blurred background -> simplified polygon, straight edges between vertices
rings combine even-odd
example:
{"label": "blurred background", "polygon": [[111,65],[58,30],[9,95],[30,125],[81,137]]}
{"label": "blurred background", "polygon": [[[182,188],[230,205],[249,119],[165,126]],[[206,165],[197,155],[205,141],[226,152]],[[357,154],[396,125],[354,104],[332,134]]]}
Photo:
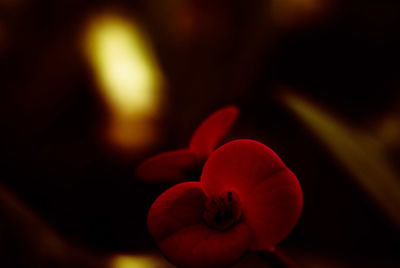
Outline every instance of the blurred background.
{"label": "blurred background", "polygon": [[[229,104],[238,105],[240,118],[224,141],[240,138],[251,138],[261,141],[277,152],[299,179],[304,191],[304,212],[292,234],[279,245],[301,267],[400,267],[400,49],[400,2],[395,0],[368,1],[312,0],[227,0],[209,1],[195,0],[77,1],[0,0],[1,165],[0,188],[0,267],[168,267],[146,230],[146,214],[153,200],[172,184],[141,181],[135,177],[135,169],[141,161],[159,152],[186,147],[192,133],[203,119],[217,109]],[[263,258],[249,254],[236,267],[273,267]]]}

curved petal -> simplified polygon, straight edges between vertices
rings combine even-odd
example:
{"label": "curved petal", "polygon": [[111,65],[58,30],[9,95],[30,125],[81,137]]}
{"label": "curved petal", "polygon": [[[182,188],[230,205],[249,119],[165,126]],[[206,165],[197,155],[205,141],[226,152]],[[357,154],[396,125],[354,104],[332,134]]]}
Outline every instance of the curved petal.
{"label": "curved petal", "polygon": [[185,183],[180,183],[170,188],[159,196],[152,205],[149,211],[147,221],[148,229],[153,238],[157,241],[159,241],[179,231],[183,228],[203,222],[202,221],[202,215],[204,208],[206,198],[199,182],[183,182]]}
{"label": "curved petal", "polygon": [[201,180],[205,193],[209,196],[216,196],[227,190],[233,190],[238,194],[242,202],[245,202],[248,194],[254,186],[271,176],[275,173],[286,168],[278,156],[268,147],[254,140],[241,139],[230,142],[222,146],[212,153],[203,168]]}
{"label": "curved petal", "polygon": [[243,207],[244,221],[252,231],[253,239],[251,245],[251,249],[269,249],[286,237],[298,221],[303,204],[302,190],[296,177],[283,163],[277,155],[268,147],[258,142],[250,140],[236,140],[222,146],[210,156],[204,167],[201,182],[207,195],[214,196],[227,190],[235,191],[240,197]]}
{"label": "curved petal", "polygon": [[156,241],[161,250],[169,260],[180,267],[220,267],[228,265],[236,261],[249,247],[251,240],[251,235],[249,227],[243,223],[239,223],[229,230],[222,232],[211,229],[203,223],[202,216],[206,198],[199,182],[186,182],[175,185],[159,196],[155,201],[150,209],[147,221],[148,227],[150,233]]}
{"label": "curved petal", "polygon": [[296,177],[289,169],[285,168],[269,177],[262,182],[256,185],[249,193],[243,211],[246,223],[252,229],[253,239],[251,245],[251,249],[258,250],[266,250],[270,249],[285,238],[292,230],[298,221],[302,210],[303,202],[303,197],[300,185]]}
{"label": "curved petal", "polygon": [[234,106],[228,106],[218,110],[205,119],[201,124],[196,130],[193,135],[190,142],[189,148],[200,158],[206,158],[210,153],[214,151],[218,143],[226,134],[230,129],[234,123],[238,115],[238,109]]}
{"label": "curved petal", "polygon": [[222,232],[211,229],[203,224],[195,225],[185,228],[160,242],[159,246],[169,260],[180,267],[191,268],[210,268],[225,267],[235,262],[248,250],[251,236],[248,226],[243,223],[239,223],[229,230]]}
{"label": "curved petal", "polygon": [[148,159],[143,162],[137,167],[136,172],[137,177],[144,180],[153,181],[174,181],[183,179],[185,176],[185,172],[196,166],[199,163],[196,157],[190,150],[177,150],[163,153],[156,155]]}

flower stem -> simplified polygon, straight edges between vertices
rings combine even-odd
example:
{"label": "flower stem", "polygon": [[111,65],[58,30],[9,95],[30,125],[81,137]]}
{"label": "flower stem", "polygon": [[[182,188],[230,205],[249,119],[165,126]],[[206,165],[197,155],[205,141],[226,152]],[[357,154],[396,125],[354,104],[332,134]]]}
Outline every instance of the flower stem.
{"label": "flower stem", "polygon": [[273,263],[277,265],[277,267],[292,268],[299,268],[299,266],[286,254],[282,250],[277,248],[274,248],[269,250],[261,252],[261,256],[269,260]]}

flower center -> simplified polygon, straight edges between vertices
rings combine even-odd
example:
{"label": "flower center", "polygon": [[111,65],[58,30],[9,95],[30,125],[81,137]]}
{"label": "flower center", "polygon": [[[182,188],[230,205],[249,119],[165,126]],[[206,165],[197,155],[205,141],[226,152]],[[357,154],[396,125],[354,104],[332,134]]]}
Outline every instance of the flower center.
{"label": "flower center", "polygon": [[207,224],[209,226],[220,231],[226,230],[233,226],[240,218],[242,213],[242,208],[240,200],[238,195],[234,192],[229,190],[224,192],[219,196],[212,198],[206,199],[205,210],[203,214],[203,218]]}

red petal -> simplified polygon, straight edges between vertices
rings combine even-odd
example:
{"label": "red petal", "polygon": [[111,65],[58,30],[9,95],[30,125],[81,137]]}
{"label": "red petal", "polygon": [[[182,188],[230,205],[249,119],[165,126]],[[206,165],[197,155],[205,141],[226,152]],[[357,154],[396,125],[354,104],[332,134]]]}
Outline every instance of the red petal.
{"label": "red petal", "polygon": [[219,267],[228,265],[236,261],[249,247],[251,237],[249,227],[243,223],[239,223],[228,231],[222,232],[211,229],[203,223],[202,215],[206,198],[202,190],[200,182],[184,182],[176,185],[169,189],[157,198],[150,209],[148,217],[148,228],[150,233],[154,238],[162,251],[169,260],[181,267]]}
{"label": "red petal", "polygon": [[137,167],[136,172],[137,177],[145,180],[154,181],[173,181],[180,180],[185,178],[185,172],[190,169],[197,165],[198,161],[195,155],[191,151],[187,150],[177,150],[159,154],[148,159],[143,162]]}
{"label": "red petal", "polygon": [[236,140],[222,146],[211,154],[204,167],[201,180],[205,193],[210,196],[217,196],[222,192],[229,190],[235,191],[240,197],[243,207],[244,221],[250,228],[253,234],[252,249],[269,249],[288,235],[297,222],[300,215],[303,203],[301,188],[295,176],[272,150],[263,144],[250,140]]}
{"label": "red petal", "polygon": [[203,222],[202,221],[202,215],[206,198],[199,182],[185,182],[176,185],[170,188],[159,196],[154,202],[150,208],[147,220],[148,228],[150,233],[157,242],[179,231],[183,228]]}
{"label": "red petal", "polygon": [[244,208],[245,221],[252,230],[253,238],[251,248],[255,250],[266,250],[272,248],[289,234],[296,224],[300,216],[303,204],[303,200],[302,191],[299,183],[294,174],[289,169],[285,168],[271,176],[256,186],[248,195]]}
{"label": "red petal", "polygon": [[212,154],[204,165],[201,178],[201,182],[207,195],[212,196],[216,196],[226,190],[232,190],[239,194],[240,199],[244,202],[248,193],[256,184],[261,182],[278,171],[286,168],[278,156],[268,147],[258,142],[251,140],[242,139],[230,142],[220,147]]}
{"label": "red petal", "polygon": [[225,267],[235,262],[248,250],[251,236],[248,226],[243,223],[238,223],[230,230],[222,232],[211,229],[203,224],[194,225],[183,229],[162,241],[159,246],[169,260],[180,267],[193,268],[210,268]]}
{"label": "red petal", "polygon": [[205,119],[201,124],[196,130],[191,139],[189,148],[200,158],[206,158],[210,153],[214,151],[218,143],[226,134],[232,126],[236,119],[238,114],[238,109],[234,106],[228,106],[218,110]]}

